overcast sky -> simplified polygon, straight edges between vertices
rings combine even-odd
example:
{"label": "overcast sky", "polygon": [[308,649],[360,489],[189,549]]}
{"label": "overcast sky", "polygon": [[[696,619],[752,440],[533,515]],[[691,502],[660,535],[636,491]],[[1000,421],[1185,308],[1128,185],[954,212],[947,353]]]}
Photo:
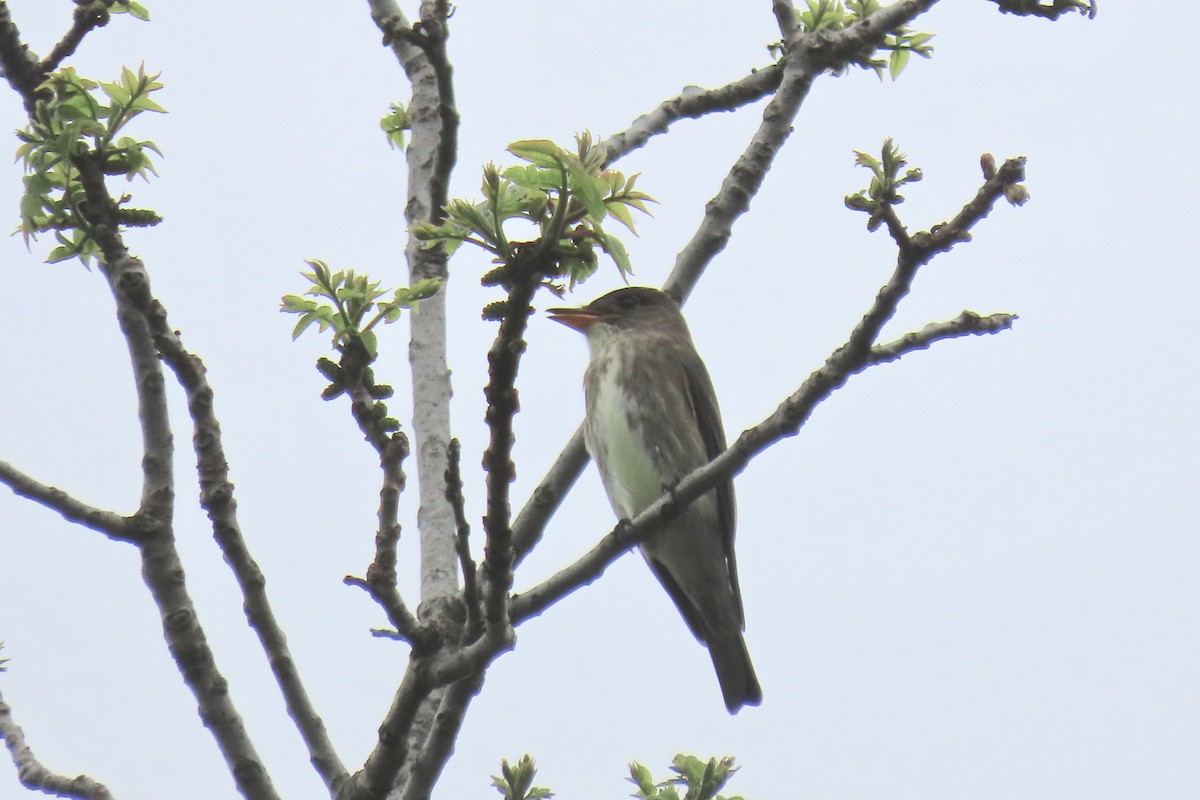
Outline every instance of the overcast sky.
{"label": "overcast sky", "polygon": [[[675,752],[736,756],[743,766],[729,792],[766,798],[1187,798],[1200,786],[1200,503],[1197,494],[1200,386],[1192,325],[1200,284],[1195,238],[1195,44],[1200,5],[1102,2],[1098,18],[1049,21],[1000,16],[991,2],[941,2],[918,26],[937,34],[934,60],[915,59],[897,84],[860,71],[818,81],[772,174],[685,310],[714,379],[731,437],[762,419],[842,342],[894,267],[894,246],[841,201],[867,182],[851,157],[891,136],[926,174],[899,210],[912,230],[949,218],[979,187],[979,154],[1028,155],[1028,205],[997,207],[968,244],[926,266],[884,339],[972,310],[1020,314],[1012,332],[946,343],[857,377],[819,408],[800,435],[773,448],[738,477],[738,551],[750,649],[766,696],[763,706],[727,716],[708,658],[637,556],[520,629],[517,649],[495,663],[434,797],[487,798],[501,757],[535,756],[543,784],[570,798],[625,797],[630,759],[663,773]],[[126,64],[163,72],[165,117],[145,118],[135,133],[162,146],[161,179],[131,189],[167,223],[127,236],[186,343],[208,363],[247,536],[313,697],[348,765],[361,765],[407,660],[402,646],[368,636],[384,618],[342,575],[363,573],[371,557],[378,483],[376,461],[342,402],[321,402],[315,334],[292,344],[278,297],[302,289],[302,259],[319,258],[402,284],[404,162],[377,127],[390,102],[407,99],[407,82],[361,4],[154,3],[149,25],[124,17],[88,37],[73,65],[108,81]],[[0,636],[12,661],[0,687],[42,762],[63,774],[89,773],[123,800],[230,798],[235,790],[168,656],[134,551],[0,491]],[[686,85],[719,86],[771,62],[765,45],[779,39],[768,2],[460,2],[450,44],[463,123],[453,194],[474,196],[483,162],[508,163],[509,141],[616,132]],[[26,251],[19,237],[0,240],[7,334],[1,340],[0,457],[95,504],[128,513],[138,501],[140,453],[128,362],[102,277],[75,264],[41,265],[50,241]],[[180,545],[203,624],[280,792],[291,800],[324,797],[241,611],[241,600],[196,506],[186,413],[176,390]],[[640,283],[660,285],[759,119],[762,105],[679,125],[618,165],[660,202],[627,243]],[[517,431],[515,502],[522,502],[582,416],[583,338],[539,315],[530,324]],[[495,326],[480,321],[482,257],[464,250],[449,267],[455,434],[463,440],[470,519],[480,518],[485,354]],[[615,522],[592,466],[516,580],[526,588],[587,550]],[[70,21],[71,2],[12,0],[12,14],[38,54],[45,54]],[[407,418],[406,325],[386,330],[377,374],[399,388],[393,408]],[[415,491],[406,494],[402,581],[415,602]],[[0,171],[0,208],[16,226],[20,169]],[[581,303],[621,284],[609,266],[576,292]],[[0,100],[0,129],[24,124],[19,100]],[[25,797],[11,769],[0,767],[0,799]]]}

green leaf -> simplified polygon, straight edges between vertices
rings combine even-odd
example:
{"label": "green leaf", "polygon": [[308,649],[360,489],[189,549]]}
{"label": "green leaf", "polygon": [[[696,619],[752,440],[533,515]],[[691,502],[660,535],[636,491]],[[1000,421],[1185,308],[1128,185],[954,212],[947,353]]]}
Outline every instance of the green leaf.
{"label": "green leaf", "polygon": [[71,259],[77,255],[77,251],[73,248],[65,246],[59,246],[52,249],[50,253],[44,261],[48,264],[59,263],[63,261]]}
{"label": "green leaf", "polygon": [[570,188],[575,195],[583,204],[592,220],[600,223],[606,215],[606,210],[603,199],[603,195],[606,188],[604,181],[588,174],[582,168],[571,165],[568,169]]}
{"label": "green leaf", "polygon": [[543,190],[556,190],[562,187],[563,179],[563,171],[557,167],[524,166],[515,166],[506,169],[503,173],[504,178],[523,188]]}
{"label": "green leaf", "polygon": [[607,212],[628,229],[632,233],[637,234],[632,216],[629,210],[628,205],[620,201],[609,201],[604,204]]}
{"label": "green leaf", "polygon": [[167,113],[166,109],[164,108],[148,97],[138,97],[132,104],[131,108],[138,111],[148,111],[156,113]]}
{"label": "green leaf", "polygon": [[624,245],[615,237],[610,237],[597,226],[594,226],[598,241],[604,251],[612,257],[618,268],[623,279],[633,273],[631,263]]}
{"label": "green leaf", "polygon": [[512,143],[507,149],[519,158],[544,167],[556,167],[563,168],[565,152],[550,140],[541,140],[524,140]]}
{"label": "green leaf", "polygon": [[381,120],[380,126],[385,133],[390,147],[394,149],[404,149],[405,131],[410,129],[410,123],[408,115],[408,109],[402,104],[394,103],[389,105],[389,112]]}
{"label": "green leaf", "polygon": [[906,67],[910,58],[911,50],[907,49],[896,49],[891,52],[889,63],[889,71],[892,79],[896,80]]}
{"label": "green leaf", "polygon": [[315,322],[319,324],[320,329],[324,330],[326,326],[325,322],[321,318],[321,316],[315,309],[303,315],[293,328],[292,335],[292,341],[296,340],[303,332]]}
{"label": "green leaf", "polygon": [[150,21],[149,13],[145,7],[138,3],[131,0],[117,0],[108,8],[110,12],[115,14],[126,13],[142,21]]}
{"label": "green leaf", "polygon": [[121,84],[114,82],[101,82],[100,87],[105,93],[111,99],[116,103],[122,105],[129,103],[131,98],[130,94]]}
{"label": "green leaf", "polygon": [[301,313],[313,310],[317,308],[317,302],[296,295],[285,295],[282,299],[281,311],[292,313]]}

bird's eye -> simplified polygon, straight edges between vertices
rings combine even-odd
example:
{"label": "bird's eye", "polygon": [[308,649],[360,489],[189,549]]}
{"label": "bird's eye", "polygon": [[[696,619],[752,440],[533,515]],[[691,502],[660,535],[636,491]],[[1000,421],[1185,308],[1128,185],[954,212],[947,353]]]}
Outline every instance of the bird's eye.
{"label": "bird's eye", "polygon": [[635,295],[624,295],[619,300],[619,304],[623,310],[629,310],[634,308],[639,305],[639,298]]}

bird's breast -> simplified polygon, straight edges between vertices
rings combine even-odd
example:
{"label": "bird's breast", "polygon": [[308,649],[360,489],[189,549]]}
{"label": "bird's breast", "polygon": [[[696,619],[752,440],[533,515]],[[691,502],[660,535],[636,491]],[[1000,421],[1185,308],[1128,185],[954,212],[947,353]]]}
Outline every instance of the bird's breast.
{"label": "bird's breast", "polygon": [[620,518],[631,518],[654,502],[662,493],[664,484],[670,480],[658,464],[662,457],[648,445],[647,428],[649,412],[638,403],[638,393],[622,381],[622,358],[618,348],[613,348],[605,357],[594,361],[587,377],[587,416],[585,426],[585,438],[589,452],[596,461],[611,504]]}

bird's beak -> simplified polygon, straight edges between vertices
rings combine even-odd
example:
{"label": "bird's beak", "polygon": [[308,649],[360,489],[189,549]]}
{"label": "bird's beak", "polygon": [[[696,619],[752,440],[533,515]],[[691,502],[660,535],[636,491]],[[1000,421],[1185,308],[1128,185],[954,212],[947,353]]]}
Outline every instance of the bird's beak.
{"label": "bird's beak", "polygon": [[602,317],[598,314],[585,308],[552,308],[547,310],[548,317],[553,320],[581,332],[586,333],[589,327],[599,321]]}

